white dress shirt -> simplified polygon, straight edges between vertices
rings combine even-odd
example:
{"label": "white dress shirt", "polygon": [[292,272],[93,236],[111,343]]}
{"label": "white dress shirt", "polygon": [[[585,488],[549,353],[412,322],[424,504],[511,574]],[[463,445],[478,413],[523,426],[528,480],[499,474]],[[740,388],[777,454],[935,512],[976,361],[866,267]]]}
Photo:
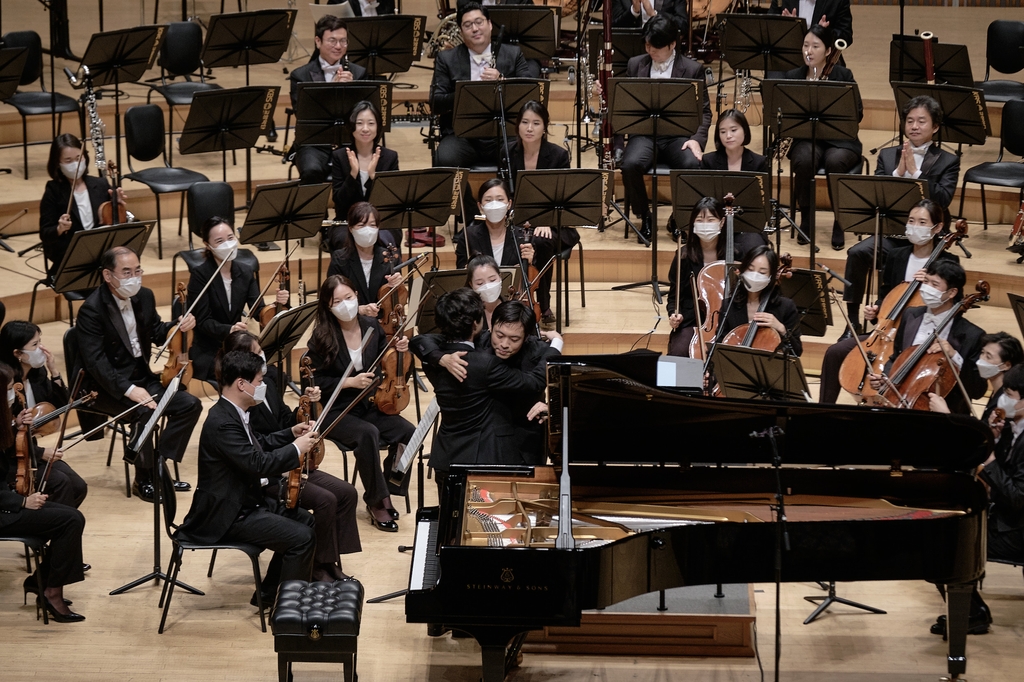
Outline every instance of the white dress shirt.
{"label": "white dress shirt", "polygon": [[470,64],[471,70],[471,81],[481,81],[484,69],[489,67],[492,51],[491,45],[489,43],[483,53],[479,54],[475,53],[472,49],[469,49]]}
{"label": "white dress shirt", "polygon": [[926,155],[931,144],[930,142],[919,147],[911,147],[914,159],[915,165],[917,169],[914,173],[905,172],[900,176],[898,168],[893,171],[893,177],[902,177],[916,179],[921,176],[921,169]]}
{"label": "white dress shirt", "polygon": [[650,4],[655,11],[655,15],[649,15],[642,1],[641,2],[640,11],[636,12],[633,8],[630,2],[630,11],[633,17],[641,17],[641,24],[645,25],[649,19],[656,15],[658,10],[658,0],[651,0]]}
{"label": "white dress shirt", "polygon": [[378,9],[379,3],[375,0],[359,0],[360,7],[362,16],[378,16],[377,7]]}
{"label": "white dress shirt", "polygon": [[914,280],[915,274],[925,266],[930,256],[919,258],[912,253],[908,259],[908,263],[904,278],[904,281],[909,282]]}
{"label": "white dress shirt", "polygon": [[342,60],[339,59],[339,61],[332,65],[328,64],[322,57],[318,57],[321,69],[324,75],[325,82],[332,82],[336,75],[342,64]]}
{"label": "white dress shirt", "polygon": [[505,242],[504,237],[501,242],[496,245],[493,241],[491,244],[493,257],[498,264],[501,265],[504,250]]}
{"label": "white dress shirt", "polygon": [[[924,343],[950,311],[948,310],[942,313],[934,314],[930,312],[926,312],[923,317],[920,326],[914,339],[913,345],[916,346]],[[959,352],[955,351],[951,356],[952,362],[959,368],[963,366],[963,359]],[[947,340],[953,323],[951,322],[939,333],[938,337],[943,340]]]}
{"label": "white dress shirt", "polygon": [[347,347],[353,366],[353,372],[358,373],[363,371],[363,365],[360,347],[353,348]]}
{"label": "white dress shirt", "polygon": [[669,59],[664,62],[656,62],[652,61],[650,77],[654,79],[668,79],[672,77],[673,69],[676,57],[674,53]]}
{"label": "white dress shirt", "polygon": [[82,225],[84,230],[92,230],[95,226],[95,222],[90,197],[86,188],[81,191],[75,191],[74,196]]}
{"label": "white dress shirt", "polygon": [[222,273],[222,281],[225,291],[228,303],[229,310],[230,309],[232,292],[232,279],[229,274],[225,277]]}
{"label": "white dress shirt", "polygon": [[[141,347],[138,337],[136,320],[130,299],[121,299],[115,295],[115,300],[118,306],[123,320],[131,346],[133,356],[137,358],[141,358]],[[136,387],[133,383],[126,391],[124,395],[129,396]]]}
{"label": "white dress shirt", "polygon": [[799,0],[798,15],[799,17],[804,19],[809,29],[812,24],[813,13],[815,4],[815,0]]}
{"label": "white dress shirt", "polygon": [[360,258],[360,261],[364,275],[365,281],[369,287],[370,281],[370,273],[372,268],[373,262],[372,256],[370,259],[364,259]]}

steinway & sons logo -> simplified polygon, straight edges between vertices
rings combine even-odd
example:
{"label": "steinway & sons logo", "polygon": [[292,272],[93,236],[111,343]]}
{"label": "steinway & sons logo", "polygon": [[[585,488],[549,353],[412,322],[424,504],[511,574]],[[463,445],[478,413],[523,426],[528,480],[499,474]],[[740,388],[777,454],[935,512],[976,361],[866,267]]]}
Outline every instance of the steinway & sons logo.
{"label": "steinway & sons logo", "polygon": [[550,589],[548,585],[526,584],[516,583],[515,575],[512,568],[502,568],[498,577],[500,582],[492,583],[466,583],[466,589],[470,591],[488,591],[493,592],[497,591],[512,592],[546,592]]}

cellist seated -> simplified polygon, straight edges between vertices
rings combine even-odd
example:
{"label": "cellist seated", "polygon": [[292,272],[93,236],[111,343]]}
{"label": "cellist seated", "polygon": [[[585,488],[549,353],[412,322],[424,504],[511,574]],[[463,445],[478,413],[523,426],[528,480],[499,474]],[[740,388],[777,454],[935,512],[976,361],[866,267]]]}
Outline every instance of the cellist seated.
{"label": "cellist seated", "polygon": [[[964,269],[957,263],[944,258],[931,263],[927,270],[919,292],[926,305],[906,309],[894,340],[893,352],[886,365],[885,375],[891,375],[893,362],[904,350],[925,343],[936,329],[946,314],[962,299],[966,276]],[[984,394],[987,384],[980,375],[976,364],[982,348],[981,340],[985,333],[981,328],[958,315],[938,333],[937,338],[927,350],[928,355],[944,353],[949,356],[970,399],[975,400]],[[959,388],[955,387],[946,397],[950,410],[955,413],[970,414],[970,408]],[[870,374],[871,387],[880,391],[885,385],[885,377],[879,374]]]}
{"label": "cellist seated", "polygon": [[[740,264],[740,284],[732,305],[724,316],[720,333],[725,343],[730,343],[728,334],[742,325],[753,324],[758,328],[758,335],[768,329],[776,334],[767,345],[757,338],[751,346],[770,350],[783,350],[791,355],[800,356],[803,350],[799,326],[801,317],[794,302],[780,293],[776,282],[780,267],[780,257],[768,246],[758,246],[747,253]],[[734,345],[745,345],[740,338]],[[727,300],[722,307],[729,305]]]}

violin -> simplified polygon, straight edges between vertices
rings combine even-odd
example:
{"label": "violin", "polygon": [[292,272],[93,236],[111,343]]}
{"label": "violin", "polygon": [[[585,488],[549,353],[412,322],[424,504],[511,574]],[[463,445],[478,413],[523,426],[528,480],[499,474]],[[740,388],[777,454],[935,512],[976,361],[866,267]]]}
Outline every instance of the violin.
{"label": "violin", "polygon": [[[859,348],[852,349],[841,365],[839,379],[842,388],[862,401],[876,394],[868,379],[869,374],[882,374],[887,360],[892,356],[894,341],[905,308],[925,305],[919,294],[921,282],[914,280],[901,283],[890,291],[880,305],[875,327],[863,344],[863,354]],[[959,218],[954,227],[954,231],[945,236],[937,243],[924,267],[929,267],[947,250],[967,237],[967,221]],[[871,362],[866,364],[865,357]]]}
{"label": "violin", "polygon": [[[285,304],[280,304],[275,301],[273,304],[263,306],[259,314],[259,319],[261,331],[268,324],[273,317],[279,313],[289,309],[289,305]],[[278,284],[278,290],[289,290],[290,280],[290,274],[286,262],[281,264],[274,276]]]}
{"label": "violin", "polygon": [[[27,497],[35,491],[31,427],[19,426],[16,435],[16,484],[15,489],[18,494]],[[16,396],[21,405],[27,404],[24,393],[24,385],[20,382],[13,385]]]}
{"label": "violin", "polygon": [[[295,509],[298,504],[304,484],[307,479],[313,457],[313,451],[309,451],[300,457],[300,465],[296,468],[289,471],[283,493],[285,505],[289,509]],[[299,404],[297,412],[297,422],[308,422],[310,418],[311,402],[308,396],[304,395],[299,397]],[[322,453],[323,448],[322,441],[318,441],[317,445]]]}
{"label": "violin", "polygon": [[[175,329],[168,344],[169,357],[161,373],[161,383],[164,387],[168,386],[172,379],[185,367],[185,371],[181,379],[181,385],[187,387],[188,383],[192,377],[193,372],[188,353],[189,345],[188,332],[174,333],[181,330]],[[178,298],[183,308],[187,305],[187,291],[184,282],[178,282],[176,290]]]}
{"label": "violin", "polygon": [[134,218],[127,210],[127,205],[118,198],[118,191],[120,184],[116,163],[112,160],[107,160],[105,176],[106,175],[110,184],[113,189],[112,200],[101,203],[98,208],[99,224],[106,225],[123,224]]}
{"label": "violin", "polygon": [[945,397],[958,382],[957,368],[951,366],[944,353],[928,353],[929,348],[939,339],[939,334],[959,316],[978,303],[989,299],[990,285],[984,281],[978,281],[975,293],[965,296],[958,305],[949,310],[923,344],[906,348],[893,362],[891,375],[885,378],[883,387],[874,395],[869,397],[867,401],[870,405],[929,411],[928,393],[933,393]]}
{"label": "violin", "polygon": [[58,432],[58,419],[65,413],[80,406],[88,404],[96,400],[99,395],[95,390],[66,405],[56,409],[50,402],[40,402],[30,409],[32,413],[32,421],[31,430],[38,436],[46,436]]}
{"label": "violin", "polygon": [[[770,351],[775,351],[782,342],[782,336],[772,328],[749,322],[738,326],[727,334],[722,343],[726,345],[747,347]],[[776,276],[776,280],[770,285],[773,287],[777,286],[781,280],[792,276],[792,257],[789,253],[779,256],[780,264]],[[757,312],[764,312],[771,297],[772,293],[770,289],[761,298]]]}
{"label": "violin", "polygon": [[[537,324],[542,320],[543,312],[537,299],[537,291],[542,273],[532,263],[528,263],[525,269],[525,280],[521,278],[517,286],[510,288],[509,295],[512,300],[517,300],[533,308]],[[517,243],[532,243],[533,233],[533,228],[512,227],[517,239]],[[551,267],[551,262],[545,267],[544,272]]]}
{"label": "violin", "polygon": [[[311,447],[306,456],[310,459],[310,469],[317,470],[323,459],[325,454],[322,441],[318,440]],[[302,358],[300,372],[301,377],[305,379],[311,386],[315,385],[314,376],[314,372],[311,359],[307,356]],[[312,402],[307,400],[309,406],[305,416],[305,421],[310,421],[316,418],[315,407]],[[307,396],[300,396],[300,410],[297,417],[297,422],[302,421],[303,413],[301,410],[302,406],[302,399]]]}
{"label": "violin", "polygon": [[[377,291],[380,323],[388,340],[392,338],[405,319],[405,309],[408,303],[409,295],[408,288],[404,282],[394,287],[386,283]],[[383,263],[389,267],[388,276],[393,276],[395,272],[395,263],[401,260],[397,246],[393,244],[387,246],[383,254]]]}

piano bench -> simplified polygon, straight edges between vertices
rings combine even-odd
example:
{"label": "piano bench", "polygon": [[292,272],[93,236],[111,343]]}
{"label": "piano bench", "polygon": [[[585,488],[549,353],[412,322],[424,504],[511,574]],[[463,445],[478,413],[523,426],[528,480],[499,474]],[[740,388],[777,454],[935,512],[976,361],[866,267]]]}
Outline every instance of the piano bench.
{"label": "piano bench", "polygon": [[311,582],[292,580],[281,584],[271,621],[275,650],[278,654],[279,682],[292,682],[292,662],[343,662],[345,682],[353,682],[357,679],[356,670],[357,639],[359,634],[364,591],[359,581]]}

